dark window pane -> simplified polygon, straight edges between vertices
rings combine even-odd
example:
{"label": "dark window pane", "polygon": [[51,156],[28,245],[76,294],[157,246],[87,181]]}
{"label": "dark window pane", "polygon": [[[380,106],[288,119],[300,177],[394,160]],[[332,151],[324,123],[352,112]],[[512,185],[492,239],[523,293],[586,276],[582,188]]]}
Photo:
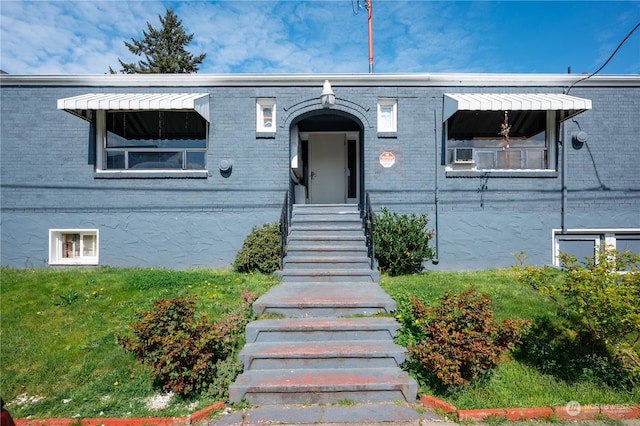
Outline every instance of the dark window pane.
{"label": "dark window pane", "polygon": [[186,112],[166,111],[134,111],[132,112],[107,112],[107,147],[111,148],[118,147],[147,147],[152,148],[191,147],[206,148],[206,120],[196,113],[191,111]]}
{"label": "dark window pane", "polygon": [[129,152],[129,169],[182,169],[182,152]]}
{"label": "dark window pane", "polygon": [[495,153],[493,152],[481,151],[476,152],[477,168],[482,169],[491,169],[495,168]]}
{"label": "dark window pane", "polygon": [[[630,236],[620,236],[616,238],[616,250],[620,253],[626,251],[630,251],[636,254],[640,254],[640,238],[634,238]],[[632,265],[629,265],[621,269],[624,270],[629,271],[632,269]]]}
{"label": "dark window pane", "polygon": [[187,152],[187,164],[186,168],[192,170],[201,170],[205,169],[205,152]]}
{"label": "dark window pane", "polygon": [[[548,168],[547,159],[546,111],[508,111],[508,123],[510,128],[508,141],[501,133],[505,118],[505,111],[458,111],[447,121],[447,148],[473,148],[476,153],[476,168],[481,169],[544,169]],[[448,156],[447,164],[462,161],[454,156]],[[529,156],[528,151],[534,149],[536,154]]]}
{"label": "dark window pane", "polygon": [[[477,138],[486,138],[501,139],[500,133],[501,127],[504,121],[504,111],[458,111],[448,120],[449,124],[449,139],[470,140]],[[546,127],[546,111],[509,111],[508,116],[511,129],[509,134],[512,139],[526,139],[531,138],[545,131]]]}
{"label": "dark window pane", "polygon": [[125,152],[107,152],[107,160],[106,169],[125,169]]}
{"label": "dark window pane", "polygon": [[348,151],[347,155],[348,159],[348,198],[356,198],[357,191],[356,186],[357,179],[356,175],[357,171],[356,160],[357,155],[356,152],[356,140],[348,140]]}
{"label": "dark window pane", "polygon": [[640,254],[640,238],[634,238],[621,236],[621,237],[616,238],[616,248],[618,252],[629,250],[636,254]]}
{"label": "dark window pane", "polygon": [[546,160],[545,151],[537,150],[539,151],[526,151],[526,163],[525,168],[530,169],[542,169],[546,168]]}
{"label": "dark window pane", "polygon": [[505,149],[507,150],[497,152],[498,162],[498,169],[518,169],[522,168],[521,162],[522,160],[522,151],[515,150],[509,149]]}
{"label": "dark window pane", "polygon": [[565,238],[559,240],[559,248],[560,252],[569,254],[575,257],[579,261],[583,261],[587,258],[593,258],[595,254],[595,249],[596,247],[594,239],[563,239]]}
{"label": "dark window pane", "polygon": [[[117,112],[107,111],[106,116],[107,126],[107,138],[106,165],[107,169],[205,169],[205,163],[207,142],[206,137],[207,121],[194,111],[133,111]],[[198,149],[198,151],[188,151],[191,149]],[[130,150],[124,151],[135,147],[135,151]]]}

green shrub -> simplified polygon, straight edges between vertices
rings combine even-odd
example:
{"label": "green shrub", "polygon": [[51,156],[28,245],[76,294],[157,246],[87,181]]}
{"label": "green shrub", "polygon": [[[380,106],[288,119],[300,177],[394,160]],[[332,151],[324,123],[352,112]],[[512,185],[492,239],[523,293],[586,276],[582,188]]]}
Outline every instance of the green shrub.
{"label": "green shrub", "polygon": [[409,215],[392,212],[383,207],[380,214],[376,215],[375,221],[375,252],[380,270],[394,276],[414,273],[422,270],[423,261],[434,258],[433,250],[429,245],[434,232],[427,229],[428,217],[423,214],[419,215],[413,214]]}
{"label": "green shrub", "polygon": [[565,253],[559,254],[565,272],[559,280],[551,280],[548,269],[523,265],[524,257],[521,253],[519,257],[520,264],[517,268],[519,281],[548,296],[562,311],[578,332],[586,333],[607,346],[622,363],[636,380],[640,380],[640,273],[638,269],[640,262],[640,255],[627,251],[621,253],[605,246],[592,257],[583,262]]}
{"label": "green shrub", "polygon": [[515,358],[534,367],[542,373],[551,375],[569,383],[586,383],[603,384],[614,389],[629,390],[633,387],[628,373],[618,358],[612,355],[604,343],[596,340],[590,334],[582,332],[578,333],[569,328],[561,318],[546,319],[537,319],[531,331],[522,341],[515,352]]}
{"label": "green shrub", "polygon": [[[219,375],[223,377],[225,382],[229,381],[231,361],[235,358],[245,326],[253,317],[250,305],[257,295],[245,291],[242,295],[243,302],[239,308],[229,314],[221,321],[214,323],[209,322],[204,312],[196,319],[195,312],[195,296],[155,301],[151,311],[138,313],[137,318],[130,326],[133,335],[119,336],[117,341],[125,350],[134,354],[139,361],[151,367],[153,379],[165,389],[184,395],[207,392],[211,393],[210,382],[215,382]],[[237,368],[231,372],[237,374]]]}
{"label": "green shrub", "polygon": [[206,395],[216,401],[228,401],[229,394],[228,392],[230,384],[233,384],[236,378],[243,370],[243,363],[237,359],[236,355],[230,356],[223,360],[219,360],[216,364],[215,368],[216,372],[216,376],[210,378],[209,388],[207,389]]}
{"label": "green shrub", "polygon": [[408,346],[410,359],[408,367],[418,370],[412,372],[419,377],[434,377],[437,381],[436,385],[447,387],[465,385],[475,378],[489,371],[498,364],[503,353],[513,348],[529,327],[529,321],[510,319],[499,323],[495,321],[491,307],[491,298],[487,295],[478,293],[473,288],[457,294],[446,292],[440,303],[434,307],[430,307],[415,297],[411,297],[408,305],[396,317],[402,322],[402,329],[399,335],[400,343]]}
{"label": "green shrub", "polygon": [[259,272],[268,274],[272,273],[278,269],[280,265],[280,259],[281,245],[279,224],[275,223],[270,224],[266,224],[261,227],[253,227],[252,231],[245,239],[241,249],[237,254],[232,266],[239,272]]}

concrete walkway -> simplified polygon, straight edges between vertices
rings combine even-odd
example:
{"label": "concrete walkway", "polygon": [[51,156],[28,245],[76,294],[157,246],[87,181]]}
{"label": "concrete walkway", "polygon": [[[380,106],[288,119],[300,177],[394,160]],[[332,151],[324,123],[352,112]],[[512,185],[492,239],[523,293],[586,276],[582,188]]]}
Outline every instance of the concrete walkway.
{"label": "concrete walkway", "polygon": [[239,411],[227,413],[207,423],[208,426],[223,426],[277,424],[302,425],[308,424],[319,425],[406,425],[427,425],[432,424],[442,426],[457,424],[442,419],[433,413],[417,405],[415,407],[407,403],[395,402],[385,402],[381,403],[360,403],[353,405],[341,405],[337,404],[325,405],[279,405],[254,407]]}
{"label": "concrete walkway", "polygon": [[[334,426],[342,425],[361,426],[380,426],[384,425],[395,426],[415,425],[422,426],[460,426],[446,417],[442,418],[418,405],[413,406],[408,403],[362,403],[351,406],[331,405],[287,405],[254,407],[239,411],[225,413],[218,417],[202,424],[208,426],[247,426],[272,424]],[[556,426],[560,425],[581,426],[610,426],[614,424],[624,426],[640,426],[640,419],[620,419],[549,421],[541,419],[506,422],[507,426]],[[477,426],[481,426],[486,423],[473,423]]]}

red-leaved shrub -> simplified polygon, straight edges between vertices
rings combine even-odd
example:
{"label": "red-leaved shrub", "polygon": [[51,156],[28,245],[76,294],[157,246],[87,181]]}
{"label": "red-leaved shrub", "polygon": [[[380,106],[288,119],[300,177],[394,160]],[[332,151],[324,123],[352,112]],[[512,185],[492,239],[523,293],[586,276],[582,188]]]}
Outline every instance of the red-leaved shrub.
{"label": "red-leaved shrub", "polygon": [[444,386],[466,385],[472,379],[488,371],[497,365],[502,354],[513,347],[520,337],[530,325],[529,321],[512,319],[506,320],[501,323],[495,322],[489,295],[479,294],[472,288],[458,294],[446,293],[439,304],[432,309],[415,297],[410,298],[412,306],[411,310],[415,323],[421,327],[421,340],[409,346],[409,353],[412,359],[421,363],[423,367],[432,372]]}
{"label": "red-leaved shrub", "polygon": [[252,318],[250,306],[256,295],[246,291],[242,295],[242,305],[218,322],[211,323],[204,312],[197,318],[195,312],[195,296],[160,300],[155,301],[152,310],[137,314],[137,318],[130,326],[133,335],[119,336],[117,341],[125,350],[135,354],[137,359],[151,368],[154,379],[160,383],[163,389],[186,395],[192,392],[206,391],[208,385],[217,375],[217,369],[237,350],[238,338],[243,332],[246,325]]}

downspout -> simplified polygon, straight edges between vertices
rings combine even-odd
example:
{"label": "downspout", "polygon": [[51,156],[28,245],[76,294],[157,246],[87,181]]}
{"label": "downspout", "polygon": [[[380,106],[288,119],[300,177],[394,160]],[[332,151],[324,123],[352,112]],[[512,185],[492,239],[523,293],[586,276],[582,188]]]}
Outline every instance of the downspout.
{"label": "downspout", "polygon": [[435,213],[435,250],[434,257],[432,260],[432,265],[438,265],[439,261],[438,254],[439,245],[438,218],[439,189],[438,176],[439,161],[438,160],[438,152],[437,123],[436,111],[435,108],[433,112],[434,120],[434,154],[435,170],[434,174],[435,178],[435,191],[434,195]]}
{"label": "downspout", "polygon": [[561,179],[562,191],[561,214],[561,232],[564,236],[567,232],[566,222],[567,200],[567,180],[568,158],[568,147],[566,141],[564,120],[560,125],[560,129],[559,129],[561,141],[560,141],[562,149],[561,153],[562,155],[562,164]]}

